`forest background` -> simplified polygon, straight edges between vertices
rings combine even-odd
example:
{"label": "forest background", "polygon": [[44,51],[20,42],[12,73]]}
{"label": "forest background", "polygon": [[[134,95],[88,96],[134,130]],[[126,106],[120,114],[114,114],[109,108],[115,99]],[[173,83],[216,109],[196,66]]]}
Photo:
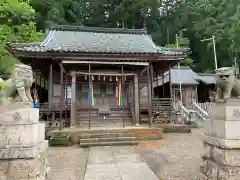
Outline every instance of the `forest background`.
{"label": "forest background", "polygon": [[232,66],[234,58],[238,62],[240,55],[240,0],[0,0],[0,74],[7,75],[11,70],[12,65],[18,61],[18,60],[11,56],[5,47],[7,43],[15,42],[19,43],[34,42],[41,41],[44,37],[44,31],[50,24],[79,25],[99,27],[122,28],[146,28],[157,45],[168,47],[176,47],[176,38],[180,47],[187,47],[191,48],[192,54],[181,64],[190,66],[197,72],[214,72],[214,63],[213,46],[212,41],[201,42],[202,39],[215,36],[217,57],[219,67],[228,66]]}

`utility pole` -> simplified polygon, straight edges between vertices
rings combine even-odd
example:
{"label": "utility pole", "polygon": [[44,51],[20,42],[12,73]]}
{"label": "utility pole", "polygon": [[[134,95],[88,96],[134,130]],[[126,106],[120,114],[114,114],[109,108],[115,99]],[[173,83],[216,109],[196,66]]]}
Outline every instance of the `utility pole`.
{"label": "utility pole", "polygon": [[211,40],[213,42],[213,46],[214,58],[215,66],[215,70],[218,69],[217,59],[216,48],[215,36],[214,35],[210,38],[201,40],[201,42],[203,42]]}
{"label": "utility pole", "polygon": [[237,63],[237,59],[235,55],[235,45],[234,40],[232,40],[233,48],[232,52],[234,67],[235,73],[235,77],[237,77],[239,73],[239,68]]}

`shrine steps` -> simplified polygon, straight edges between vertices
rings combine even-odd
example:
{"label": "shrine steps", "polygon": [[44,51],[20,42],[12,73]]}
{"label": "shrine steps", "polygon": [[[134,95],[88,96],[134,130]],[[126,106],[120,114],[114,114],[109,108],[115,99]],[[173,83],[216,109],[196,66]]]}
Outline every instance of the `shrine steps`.
{"label": "shrine steps", "polygon": [[125,131],[119,132],[115,132],[113,131],[111,132],[106,131],[102,133],[96,133],[94,132],[86,134],[82,134],[80,137],[80,147],[84,147],[99,146],[109,146],[126,145],[137,145],[138,143],[138,142],[134,133],[130,132],[123,132]]}
{"label": "shrine steps", "polygon": [[88,111],[77,111],[76,114],[76,126],[82,128],[88,128],[89,126],[89,122],[91,127],[116,127],[120,128],[123,127],[123,124],[127,125],[131,125],[132,121],[132,113],[126,110],[122,111],[123,110],[111,110],[110,114],[108,115],[99,115],[97,111],[93,111],[89,113]]}

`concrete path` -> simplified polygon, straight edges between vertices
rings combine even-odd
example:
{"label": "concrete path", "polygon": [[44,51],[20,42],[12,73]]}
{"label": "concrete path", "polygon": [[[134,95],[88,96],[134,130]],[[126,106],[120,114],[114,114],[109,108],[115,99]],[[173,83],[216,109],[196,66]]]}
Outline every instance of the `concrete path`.
{"label": "concrete path", "polygon": [[141,160],[140,156],[135,153],[135,147],[131,146],[115,146],[111,147],[94,147],[90,148],[90,154],[89,152],[88,162],[84,179],[85,180],[131,180],[135,179],[142,180],[158,180],[157,176],[153,173],[145,162]]}
{"label": "concrete path", "polygon": [[139,179],[157,180],[155,175],[150,170],[150,169],[158,176],[160,180],[203,180],[204,178],[200,172],[199,169],[200,164],[202,164],[201,155],[204,150],[202,140],[203,129],[193,129],[192,133],[188,134],[180,133],[168,134],[164,134],[163,139],[155,141],[141,141],[137,147],[122,147],[121,146],[109,147],[80,148],[79,145],[68,147],[49,147],[48,152],[48,157],[49,165],[51,168],[48,180],[89,180],[93,179],[97,180],[112,179],[132,180]]}

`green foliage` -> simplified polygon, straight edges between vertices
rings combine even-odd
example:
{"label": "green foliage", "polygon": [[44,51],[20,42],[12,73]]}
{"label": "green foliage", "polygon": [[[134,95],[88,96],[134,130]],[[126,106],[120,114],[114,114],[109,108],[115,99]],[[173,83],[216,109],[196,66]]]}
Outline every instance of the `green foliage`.
{"label": "green foliage", "polygon": [[4,82],[0,82],[0,90],[4,89],[8,87],[7,83],[3,81]]}
{"label": "green foliage", "polygon": [[[38,41],[41,37],[41,33],[37,33],[36,26],[39,31],[43,31],[48,24],[64,24],[81,25],[103,27],[145,28],[148,30],[156,44],[163,46],[176,43],[176,34],[179,34],[179,47],[190,47],[192,51],[191,59],[194,59],[194,63],[199,71],[203,71],[214,68],[214,60],[212,42],[201,42],[200,39],[208,38],[215,34],[216,42],[217,55],[219,66],[231,66],[232,62],[233,56],[240,57],[240,5],[239,0],[173,0],[166,0],[162,1],[156,0],[2,0],[0,8],[1,17],[0,18],[0,43],[4,44],[8,41],[13,42],[31,42]],[[193,64],[192,60],[187,58],[185,64]],[[1,54],[0,60],[1,66],[4,61]],[[4,62],[11,62],[5,60]]]}
{"label": "green foliage", "polygon": [[7,79],[12,70],[13,65],[19,62],[18,61],[18,60],[13,57],[4,47],[5,46],[0,46],[0,77],[4,78],[2,79]]}
{"label": "green foliage", "polygon": [[0,22],[0,59],[0,73],[1,77],[5,78],[11,71],[14,64],[19,61],[13,57],[5,48],[6,43],[10,42],[14,42],[21,43],[39,41],[42,37],[42,33],[36,31],[35,22],[34,20],[35,16],[35,10],[29,5],[27,0],[2,0],[0,5],[0,15],[1,13]]}
{"label": "green foliage", "polygon": [[[187,57],[182,61],[179,63],[183,66],[195,67],[193,63],[193,59],[188,56],[189,57]],[[175,48],[182,47],[179,45],[177,47],[177,44],[167,44],[166,47],[169,48]],[[184,47],[186,48],[187,46],[181,46]],[[188,45],[185,43],[184,43],[184,45]],[[184,40],[185,41],[186,43],[186,40]],[[180,39],[179,41],[181,41]]]}
{"label": "green foliage", "polygon": [[189,57],[185,58],[181,63],[182,65],[191,67],[195,66],[193,64],[193,60]]}
{"label": "green foliage", "polygon": [[226,0],[211,0],[207,1],[203,0],[180,0],[179,5],[172,13],[162,19],[162,24],[170,24],[169,28],[173,31],[168,34],[166,32],[164,37],[169,36],[169,39],[174,39],[176,34],[184,28],[187,30],[184,34],[185,37],[188,37],[193,54],[193,58],[196,60],[196,64],[199,70],[204,71],[207,69],[214,69],[213,61],[214,63],[213,48],[212,41],[204,42],[199,41],[202,39],[209,38],[215,35],[216,39],[216,43],[217,55],[219,67],[224,66],[231,66],[232,62],[233,56],[239,57],[240,47],[240,42],[239,38],[240,34],[239,28],[240,29],[239,21],[240,13],[240,4],[238,0],[234,0],[230,1]]}

